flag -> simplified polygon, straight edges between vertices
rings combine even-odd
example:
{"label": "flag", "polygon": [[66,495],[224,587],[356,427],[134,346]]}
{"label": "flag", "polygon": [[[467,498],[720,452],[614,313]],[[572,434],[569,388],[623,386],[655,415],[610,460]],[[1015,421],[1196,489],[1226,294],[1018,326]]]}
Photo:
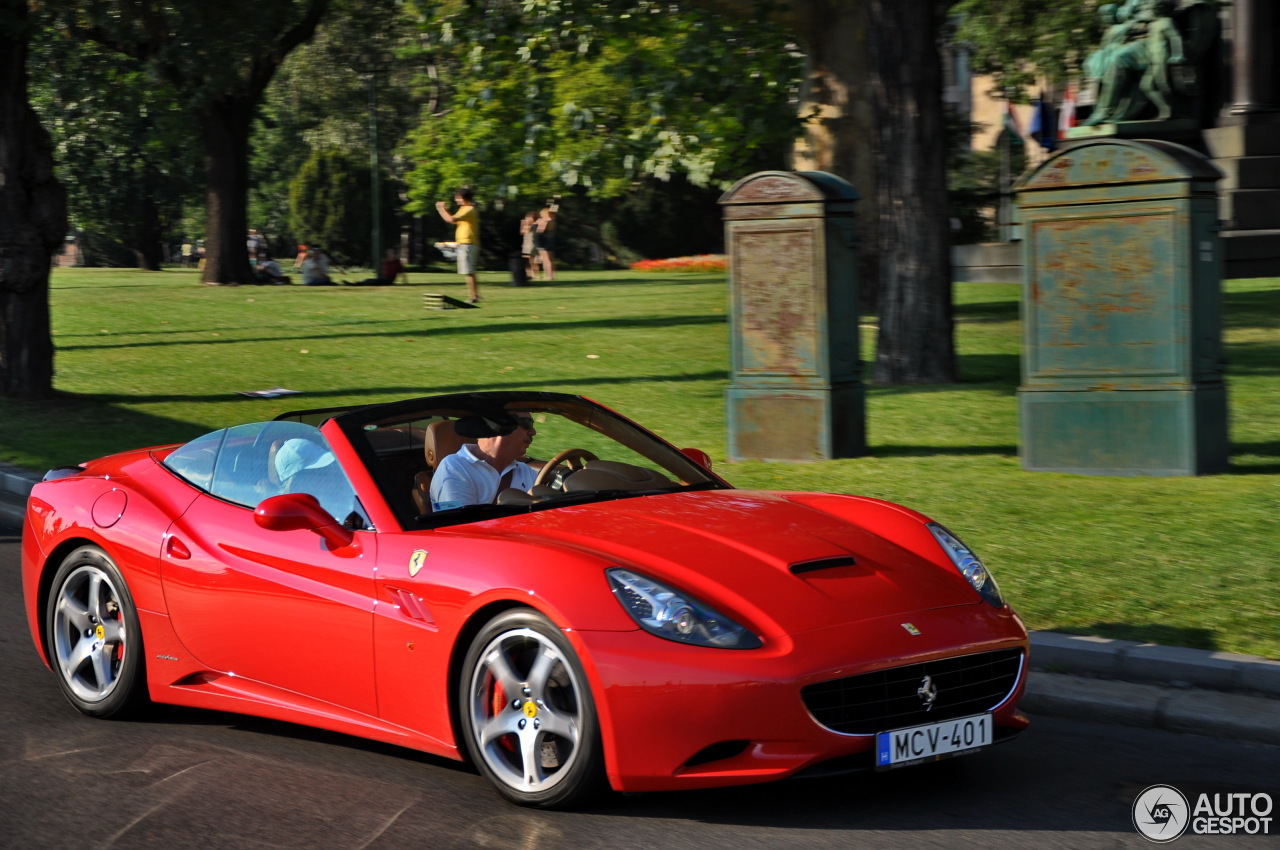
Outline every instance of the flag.
{"label": "flag", "polygon": [[1003,121],[1003,127],[1002,132],[1009,135],[1013,144],[1020,145],[1024,143],[1024,138],[1013,109],[1012,101],[1006,100]]}
{"label": "flag", "polygon": [[1043,148],[1047,151],[1052,151],[1056,147],[1058,134],[1055,111],[1053,105],[1045,100],[1042,91],[1036,100],[1029,131],[1029,135]]}
{"label": "flag", "polygon": [[1077,126],[1078,122],[1076,115],[1076,94],[1074,86],[1068,86],[1061,108],[1058,125],[1058,135],[1061,140],[1068,137],[1068,130]]}

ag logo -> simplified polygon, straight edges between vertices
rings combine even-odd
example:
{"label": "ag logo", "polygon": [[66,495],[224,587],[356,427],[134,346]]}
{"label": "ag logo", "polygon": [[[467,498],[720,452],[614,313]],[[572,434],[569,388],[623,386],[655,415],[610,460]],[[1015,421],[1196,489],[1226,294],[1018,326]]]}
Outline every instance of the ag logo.
{"label": "ag logo", "polygon": [[1133,803],[1132,818],[1136,829],[1144,837],[1156,843],[1168,843],[1180,837],[1187,828],[1190,818],[1190,813],[1186,797],[1174,787],[1167,785],[1153,785],[1141,792]]}
{"label": "ag logo", "polygon": [[428,554],[426,550],[419,549],[413,552],[409,561],[409,575],[414,578],[424,565]]}

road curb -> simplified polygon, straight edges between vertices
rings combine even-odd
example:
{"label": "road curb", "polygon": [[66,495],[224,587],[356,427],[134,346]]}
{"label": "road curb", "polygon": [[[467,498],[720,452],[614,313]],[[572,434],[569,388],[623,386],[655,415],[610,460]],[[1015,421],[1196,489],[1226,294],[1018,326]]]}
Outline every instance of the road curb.
{"label": "road curb", "polygon": [[1028,688],[1019,706],[1028,713],[1080,718],[1118,725],[1153,728],[1280,746],[1280,699],[1259,695],[1178,688],[1162,685],[1097,679],[1060,673],[1037,672],[1028,678]]}
{"label": "road curb", "polygon": [[1213,691],[1246,692],[1280,700],[1280,662],[1256,656],[1153,644],[1091,636],[1039,631],[1031,634],[1031,660],[1033,670],[1107,680],[1157,684],[1184,689],[1193,688]]}
{"label": "road curb", "polygon": [[[1032,714],[1058,715],[1128,725],[1280,745],[1280,662],[1254,656],[1160,645],[1090,636],[1041,631],[1031,633],[1031,674],[1022,707]],[[28,493],[41,476],[0,461],[0,527],[20,529]]]}
{"label": "road curb", "polygon": [[27,499],[32,487],[40,480],[41,476],[4,462],[0,462],[0,528],[6,527],[20,529]]}

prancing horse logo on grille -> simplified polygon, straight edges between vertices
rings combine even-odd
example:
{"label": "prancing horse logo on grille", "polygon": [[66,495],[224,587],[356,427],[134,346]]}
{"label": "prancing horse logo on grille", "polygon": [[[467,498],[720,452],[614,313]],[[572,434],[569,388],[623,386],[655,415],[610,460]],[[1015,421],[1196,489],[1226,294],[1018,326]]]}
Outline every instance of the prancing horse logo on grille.
{"label": "prancing horse logo on grille", "polygon": [[926,712],[931,710],[937,700],[938,692],[937,686],[929,675],[926,675],[917,691],[917,696],[919,696],[925,707]]}

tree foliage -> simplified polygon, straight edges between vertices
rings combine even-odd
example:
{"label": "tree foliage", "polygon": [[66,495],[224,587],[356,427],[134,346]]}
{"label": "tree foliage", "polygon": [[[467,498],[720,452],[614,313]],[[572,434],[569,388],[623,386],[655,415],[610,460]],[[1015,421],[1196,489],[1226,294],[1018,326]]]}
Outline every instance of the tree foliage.
{"label": "tree foliage", "polygon": [[205,281],[212,283],[249,282],[250,270],[243,247],[246,224],[250,130],[264,91],[289,52],[312,35],[331,0],[221,0],[215,4],[200,0],[70,0],[54,7],[60,24],[69,32],[146,63],[161,78],[171,83],[198,123],[201,140],[208,202]]}
{"label": "tree foliage", "polygon": [[190,142],[196,126],[172,86],[149,71],[145,64],[90,43],[73,40],[45,27],[36,32],[32,46],[32,102],[52,136],[62,184],[66,185],[71,226],[130,249],[143,267],[157,270],[162,259],[167,259],[164,242],[176,233],[185,203],[198,195],[200,162]]}
{"label": "tree foliage", "polygon": [[1097,47],[1102,31],[1096,0],[960,0],[952,10],[959,25],[954,38],[971,48],[974,71],[994,76],[999,90],[1020,99],[1037,83],[1039,74],[1058,86],[1076,75],[1085,56]]}
{"label": "tree foliage", "polygon": [[666,179],[679,172],[697,185],[728,184],[763,161],[775,166],[798,132],[796,105],[801,69],[799,53],[777,30],[755,27],[702,10],[643,0],[419,0],[411,5],[421,20],[426,110],[407,147],[413,166],[407,177],[413,206],[423,210],[458,185],[470,184],[486,196],[506,199],[535,198],[572,191],[597,198],[620,197],[646,176]]}
{"label": "tree foliage", "polygon": [[[347,265],[369,257],[372,223],[371,181],[368,166],[338,150],[316,150],[289,184],[289,228],[294,237],[305,244],[322,246],[338,264]],[[389,223],[394,220],[394,196],[384,185],[379,194],[382,220]]]}
{"label": "tree foliage", "polygon": [[[309,160],[323,152],[342,151],[356,168],[364,163],[364,186],[369,184],[371,75],[376,75],[377,140],[380,168],[388,181],[387,198],[398,202],[405,163],[396,149],[419,114],[411,86],[416,66],[396,57],[416,35],[415,27],[397,0],[336,0],[313,39],[291,52],[268,88],[253,129],[249,222],[277,242],[306,241],[302,233],[290,233],[290,184]],[[385,218],[384,231],[394,232],[394,220]],[[370,248],[367,244],[357,257],[363,261]]]}

